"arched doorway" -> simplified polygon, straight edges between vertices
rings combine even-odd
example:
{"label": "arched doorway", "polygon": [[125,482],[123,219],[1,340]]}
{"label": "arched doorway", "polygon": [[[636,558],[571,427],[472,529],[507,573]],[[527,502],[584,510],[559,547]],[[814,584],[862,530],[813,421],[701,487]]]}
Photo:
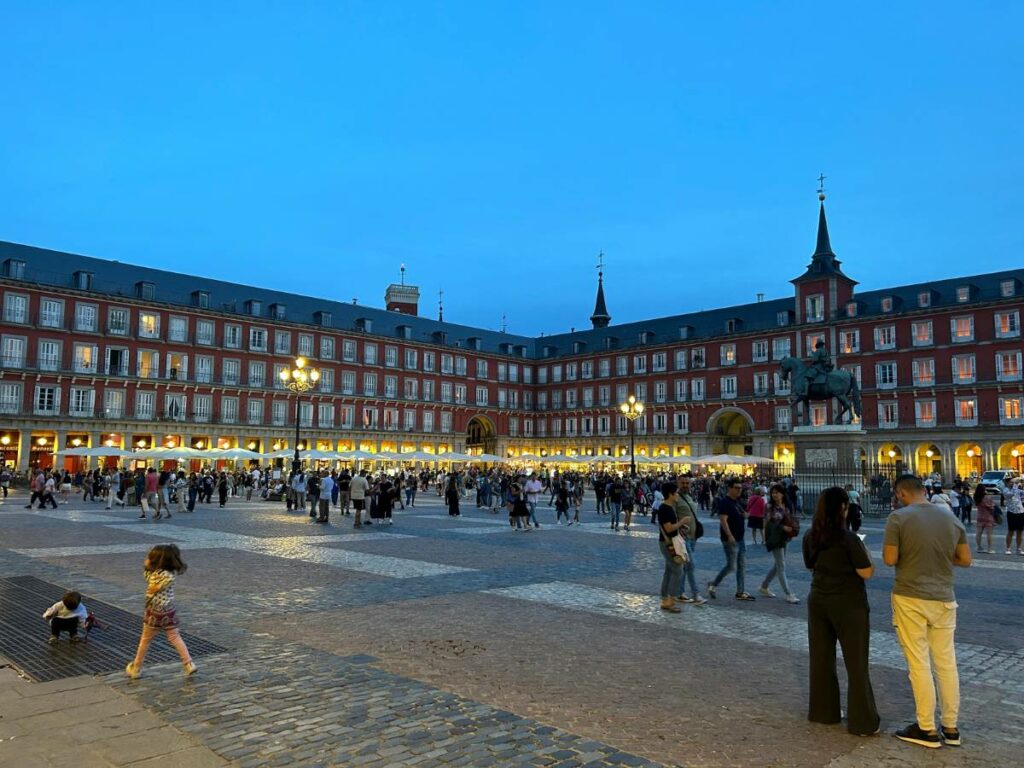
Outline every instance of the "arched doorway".
{"label": "arched doorway", "polygon": [[467,423],[466,444],[467,449],[477,450],[480,452],[494,454],[497,449],[497,435],[494,425],[489,418],[482,416],[475,416]]}
{"label": "arched doorway", "polygon": [[737,408],[723,408],[710,417],[707,430],[710,438],[711,453],[715,454],[726,453],[734,455],[753,455],[752,444],[753,419],[744,411]]}

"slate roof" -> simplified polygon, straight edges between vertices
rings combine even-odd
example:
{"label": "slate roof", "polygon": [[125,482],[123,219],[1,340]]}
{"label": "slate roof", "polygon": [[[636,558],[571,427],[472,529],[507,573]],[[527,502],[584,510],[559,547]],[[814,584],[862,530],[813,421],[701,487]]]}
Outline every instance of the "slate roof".
{"label": "slate roof", "polygon": [[[472,349],[469,339],[478,338],[480,351],[537,359],[604,351],[606,336],[616,340],[613,350],[671,343],[681,339],[681,328],[688,327],[688,340],[725,337],[734,333],[782,333],[778,313],[793,311],[794,299],[790,297],[699,311],[555,335],[530,337],[493,331],[365,306],[214,280],[152,268],[0,241],[0,263],[12,258],[26,263],[24,282],[72,289],[75,271],[92,272],[94,293],[135,298],[135,285],[142,280],[155,284],[155,302],[193,308],[192,291],[209,291],[211,309],[236,313],[241,318],[253,319],[243,311],[246,300],[262,301],[262,318],[271,325],[270,306],[277,303],[287,306],[287,321],[313,325],[315,311],[331,312],[331,327],[341,332],[357,331],[357,319],[370,319],[374,336],[400,338],[399,326],[410,328],[409,340]],[[931,290],[931,309],[963,306],[1002,299],[1000,287],[1003,280],[1015,280],[1018,302],[1024,285],[1024,268],[973,276],[952,278],[854,294],[859,306],[858,317],[889,316],[918,309],[918,294]],[[967,304],[957,302],[956,293],[960,286],[971,286],[971,298]],[[896,301],[893,312],[883,314],[881,304],[887,296]],[[443,343],[435,334],[445,333]],[[585,346],[575,350],[577,341]]]}

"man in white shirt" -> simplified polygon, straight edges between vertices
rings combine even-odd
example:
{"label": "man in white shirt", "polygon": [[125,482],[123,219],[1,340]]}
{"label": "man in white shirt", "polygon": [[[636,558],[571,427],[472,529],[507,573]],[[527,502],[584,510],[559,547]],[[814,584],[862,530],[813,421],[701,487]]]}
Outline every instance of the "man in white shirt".
{"label": "man in white shirt", "polygon": [[81,594],[72,591],[65,594],[63,598],[44,612],[43,618],[50,623],[51,635],[48,642],[52,644],[57,643],[61,632],[67,630],[71,642],[76,644],[79,640],[77,633],[79,624],[84,623],[88,616],[87,608],[81,601]]}
{"label": "man in white shirt", "polygon": [[362,470],[353,477],[350,483],[349,490],[352,506],[355,511],[354,528],[362,527],[362,512],[365,508],[365,504],[366,496],[369,491],[369,484],[366,478],[366,470]]}
{"label": "man in white shirt", "polygon": [[540,527],[536,517],[536,508],[541,493],[543,489],[543,486],[534,471],[530,476],[524,487],[527,497],[527,506],[529,510],[529,518],[533,525],[538,528]]}
{"label": "man in white shirt", "polygon": [[335,481],[328,470],[324,469],[320,474],[319,514],[316,520],[317,523],[328,523],[332,494]]}

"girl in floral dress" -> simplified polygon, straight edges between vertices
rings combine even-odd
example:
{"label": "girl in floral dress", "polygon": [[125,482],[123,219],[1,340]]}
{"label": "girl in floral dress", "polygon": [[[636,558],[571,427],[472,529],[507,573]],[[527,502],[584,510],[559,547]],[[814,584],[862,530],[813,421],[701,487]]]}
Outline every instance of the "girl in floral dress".
{"label": "girl in floral dress", "polygon": [[147,584],[142,632],[135,659],[126,666],[127,677],[136,678],[141,674],[143,662],[150,643],[159,631],[164,631],[168,641],[178,652],[182,660],[185,676],[193,674],[197,669],[179,632],[179,625],[174,604],[174,583],[176,575],[186,571],[187,566],[182,560],[179,548],[173,544],[161,544],[151,549],[144,563],[144,572]]}

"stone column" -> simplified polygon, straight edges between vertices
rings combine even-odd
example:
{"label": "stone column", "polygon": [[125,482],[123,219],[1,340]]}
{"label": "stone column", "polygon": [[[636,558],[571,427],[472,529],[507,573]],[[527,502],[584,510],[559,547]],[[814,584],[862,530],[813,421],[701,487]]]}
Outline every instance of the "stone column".
{"label": "stone column", "polygon": [[29,463],[32,444],[31,439],[31,429],[21,428],[20,433],[17,464],[16,470],[23,475],[29,468]]}

